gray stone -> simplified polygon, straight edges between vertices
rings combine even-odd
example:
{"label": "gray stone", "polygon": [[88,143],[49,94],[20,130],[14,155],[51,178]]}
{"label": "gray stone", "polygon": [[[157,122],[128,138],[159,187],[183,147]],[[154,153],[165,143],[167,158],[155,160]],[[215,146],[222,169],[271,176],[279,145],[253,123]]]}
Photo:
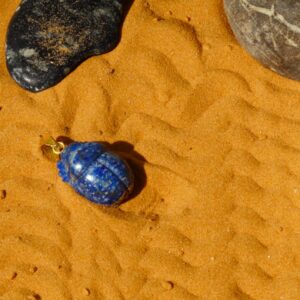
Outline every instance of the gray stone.
{"label": "gray stone", "polygon": [[265,66],[282,75],[295,80],[300,80],[300,0],[224,0],[225,11],[232,29],[237,39],[240,43],[248,52]]}
{"label": "gray stone", "polygon": [[8,70],[17,83],[24,88],[34,92],[40,91],[55,85],[84,60],[90,56],[104,53],[113,49],[118,43],[123,11],[122,0],[23,0],[12,19],[8,28],[6,50],[6,59]]}

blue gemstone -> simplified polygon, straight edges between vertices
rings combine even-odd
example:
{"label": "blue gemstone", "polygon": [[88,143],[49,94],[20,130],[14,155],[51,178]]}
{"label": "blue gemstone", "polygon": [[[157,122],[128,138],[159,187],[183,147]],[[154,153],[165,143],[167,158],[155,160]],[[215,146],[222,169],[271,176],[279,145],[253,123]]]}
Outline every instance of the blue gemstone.
{"label": "blue gemstone", "polygon": [[117,155],[107,150],[102,144],[95,142],[74,142],[65,148],[61,155],[61,158],[57,165],[60,177],[74,188],[79,194],[96,203],[106,205],[117,205],[132,191],[134,178],[132,172],[126,162]]}

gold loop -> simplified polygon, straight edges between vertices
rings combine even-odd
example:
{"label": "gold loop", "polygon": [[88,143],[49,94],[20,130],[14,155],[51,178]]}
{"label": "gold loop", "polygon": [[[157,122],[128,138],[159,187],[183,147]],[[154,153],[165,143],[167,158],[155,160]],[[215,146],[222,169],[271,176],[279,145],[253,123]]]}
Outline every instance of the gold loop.
{"label": "gold loop", "polygon": [[45,146],[50,147],[53,153],[54,154],[59,156],[63,151],[65,149],[65,145],[64,143],[60,141],[56,141],[53,137],[50,137],[49,141],[45,144]]}
{"label": "gold loop", "polygon": [[64,143],[60,142],[56,142],[56,144],[51,146],[52,150],[54,154],[59,155],[62,153],[65,147]]}

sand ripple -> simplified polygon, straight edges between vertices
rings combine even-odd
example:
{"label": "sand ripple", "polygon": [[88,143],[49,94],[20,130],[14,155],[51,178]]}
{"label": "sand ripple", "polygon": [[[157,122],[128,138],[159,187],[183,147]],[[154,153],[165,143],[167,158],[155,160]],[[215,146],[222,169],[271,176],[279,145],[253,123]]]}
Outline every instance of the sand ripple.
{"label": "sand ripple", "polygon": [[[0,51],[0,200],[0,299],[122,299],[258,299],[298,299],[300,294],[299,276],[300,184],[300,96],[299,83],[285,79],[260,66],[237,45],[225,19],[221,0],[202,1],[194,0],[135,0],[127,16],[120,45],[111,53],[88,60],[56,87],[36,95],[19,89],[9,77],[4,65],[4,47]],[[59,180],[54,165],[43,156],[38,146],[49,134],[69,136],[76,140],[104,140],[110,143],[123,142],[115,145],[129,160],[136,172],[139,190],[135,198],[117,209],[100,208],[86,201]],[[0,3],[0,41],[3,46],[6,26],[19,1],[13,0]]]}

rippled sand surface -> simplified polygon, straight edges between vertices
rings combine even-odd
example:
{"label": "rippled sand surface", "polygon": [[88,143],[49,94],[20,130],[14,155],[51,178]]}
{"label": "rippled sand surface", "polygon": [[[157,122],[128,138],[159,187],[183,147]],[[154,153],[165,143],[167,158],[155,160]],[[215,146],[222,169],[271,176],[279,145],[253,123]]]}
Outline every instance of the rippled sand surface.
{"label": "rippled sand surface", "polygon": [[[9,20],[20,1],[14,0],[1,0],[0,5],[0,268],[0,300],[34,299],[51,300],[87,299],[186,300],[194,299],[287,300],[300,300],[300,83],[286,79],[262,67],[238,46],[226,21],[221,0],[135,0],[126,18],[120,44],[110,53],[89,59],[57,86],[37,94],[24,91],[15,84],[6,71],[4,56],[5,33]],[[109,142],[128,159],[137,177],[137,185],[134,198],[117,209],[99,207],[86,201],[58,178],[55,164],[47,160],[40,150],[41,142],[50,135],[70,137],[75,140],[87,141],[96,140]]]}

